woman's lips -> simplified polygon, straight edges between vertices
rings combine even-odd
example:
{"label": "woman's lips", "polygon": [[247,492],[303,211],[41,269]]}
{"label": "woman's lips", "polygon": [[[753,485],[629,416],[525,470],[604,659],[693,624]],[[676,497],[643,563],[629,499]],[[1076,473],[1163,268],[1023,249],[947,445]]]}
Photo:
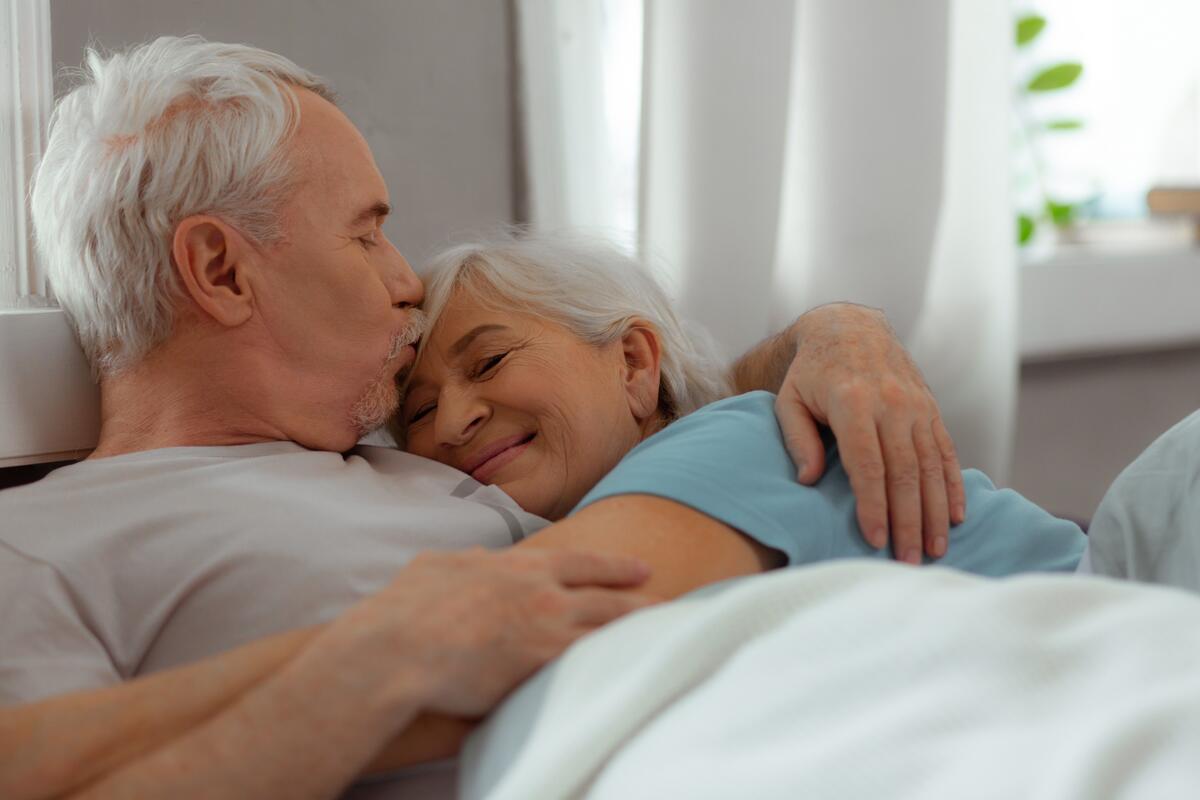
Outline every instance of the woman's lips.
{"label": "woman's lips", "polygon": [[497,441],[484,448],[478,453],[471,457],[463,467],[463,471],[468,472],[473,478],[481,483],[486,483],[503,467],[517,458],[534,438],[535,434],[522,434]]}

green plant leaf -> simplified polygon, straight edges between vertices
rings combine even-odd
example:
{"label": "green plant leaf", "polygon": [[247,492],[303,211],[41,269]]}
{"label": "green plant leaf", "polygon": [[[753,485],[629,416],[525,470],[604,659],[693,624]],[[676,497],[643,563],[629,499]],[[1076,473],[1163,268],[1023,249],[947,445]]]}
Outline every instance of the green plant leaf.
{"label": "green plant leaf", "polygon": [[1067,203],[1061,203],[1051,200],[1046,200],[1046,212],[1055,226],[1060,227],[1066,227],[1070,225],[1074,222],[1077,209],[1075,205]]}
{"label": "green plant leaf", "polygon": [[1025,214],[1020,214],[1017,219],[1018,227],[1018,244],[1022,246],[1026,245],[1032,239],[1036,228],[1036,224],[1033,218]]}
{"label": "green plant leaf", "polygon": [[1044,125],[1046,129],[1052,131],[1065,131],[1078,130],[1084,127],[1083,121],[1076,119],[1060,119],[1048,122]]}
{"label": "green plant leaf", "polygon": [[1083,65],[1077,62],[1063,62],[1043,69],[1031,79],[1027,85],[1027,89],[1032,92],[1042,92],[1060,90],[1074,84],[1083,71]]}
{"label": "green plant leaf", "polygon": [[1039,35],[1046,25],[1046,21],[1044,17],[1036,14],[1029,14],[1018,18],[1016,25],[1016,46],[1024,46],[1032,42]]}

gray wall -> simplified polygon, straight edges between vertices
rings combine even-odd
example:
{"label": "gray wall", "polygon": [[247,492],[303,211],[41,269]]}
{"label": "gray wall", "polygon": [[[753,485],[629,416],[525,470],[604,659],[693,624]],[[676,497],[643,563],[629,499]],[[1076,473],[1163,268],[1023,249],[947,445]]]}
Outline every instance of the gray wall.
{"label": "gray wall", "polygon": [[1012,487],[1054,513],[1089,519],[1111,481],[1159,435],[1200,406],[1200,348],[1185,349],[1030,365],[1022,368]]}
{"label": "gray wall", "polygon": [[358,125],[372,147],[397,209],[387,233],[415,265],[455,231],[513,221],[513,141],[510,93],[510,46],[509,3],[499,0],[205,0],[51,0],[53,56],[56,67],[79,65],[85,44],[91,39],[112,50],[159,35],[197,33],[214,40],[244,42],[281,53],[335,83],[345,113]]}

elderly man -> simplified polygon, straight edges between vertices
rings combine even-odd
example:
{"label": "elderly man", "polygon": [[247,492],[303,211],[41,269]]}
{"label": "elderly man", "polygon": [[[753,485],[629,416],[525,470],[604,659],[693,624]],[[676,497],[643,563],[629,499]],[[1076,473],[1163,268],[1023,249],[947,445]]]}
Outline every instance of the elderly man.
{"label": "elderly man", "polygon": [[[333,103],[327,85],[283,57],[249,47],[167,38],[106,58],[89,54],[90,76],[57,107],[32,201],[38,239],[55,291],[100,379],[103,408],[101,437],[92,458],[0,496],[0,609],[0,702],[0,795],[13,798],[68,794],[186,796],[330,796],[372,763],[381,767],[452,755],[469,721],[488,712],[508,690],[584,633],[646,603],[664,586],[684,589],[769,566],[763,547],[667,500],[628,497],[598,518],[571,518],[547,529],[500,493],[444,466],[384,448],[349,449],[395,409],[395,375],[413,360],[422,285],[380,229],[391,203],[365,140]],[[910,561],[943,548],[948,524],[966,514],[955,454],[924,383],[875,311],[839,305],[812,312],[737,364],[738,387],[781,389],[780,418],[805,481],[823,470],[817,422],[832,424],[859,497],[859,520],[869,540]],[[603,524],[630,557],[573,552],[587,525]],[[637,549],[649,528],[662,540],[687,541],[687,557]]]}

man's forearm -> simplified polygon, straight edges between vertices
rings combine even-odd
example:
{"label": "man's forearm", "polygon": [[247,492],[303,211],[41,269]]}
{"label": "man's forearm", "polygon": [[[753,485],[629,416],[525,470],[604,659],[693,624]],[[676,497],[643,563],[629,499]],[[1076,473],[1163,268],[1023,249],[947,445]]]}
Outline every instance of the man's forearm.
{"label": "man's forearm", "polygon": [[738,394],[758,390],[778,392],[791,365],[802,345],[810,345],[809,331],[817,331],[820,335],[813,337],[813,346],[821,347],[820,341],[836,341],[844,346],[850,345],[867,330],[874,332],[880,329],[888,330],[886,319],[878,309],[851,303],[831,303],[811,309],[784,330],[758,344],[734,363],[730,370],[730,380]]}
{"label": "man's forearm", "polygon": [[[0,797],[17,799],[59,796],[94,783],[201,727],[284,667],[308,645],[321,628],[311,628],[278,635],[193,664],[104,689],[76,692],[23,706],[0,709],[0,784]],[[367,770],[382,771],[454,755],[473,726],[469,721],[425,713],[386,745]],[[293,725],[295,719],[290,715],[279,721],[281,727]],[[193,739],[181,743],[184,748],[197,745]]]}
{"label": "man's forearm", "polygon": [[795,323],[783,331],[764,340],[741,357],[732,365],[729,377],[736,393],[740,394],[758,390],[777,392],[795,355],[798,341]]}

